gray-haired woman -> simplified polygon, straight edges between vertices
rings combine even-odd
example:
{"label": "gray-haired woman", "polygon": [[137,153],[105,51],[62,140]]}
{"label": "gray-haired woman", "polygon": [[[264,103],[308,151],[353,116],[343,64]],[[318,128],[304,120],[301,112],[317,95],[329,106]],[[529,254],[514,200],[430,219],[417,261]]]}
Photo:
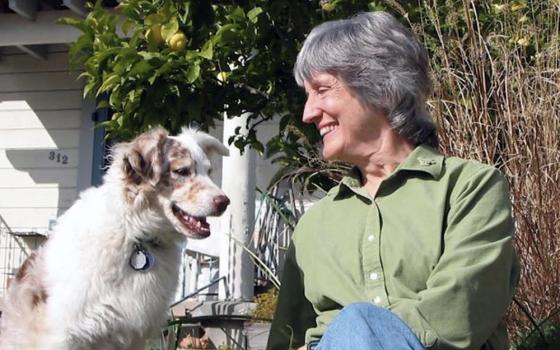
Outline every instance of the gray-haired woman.
{"label": "gray-haired woman", "polygon": [[500,173],[493,167],[440,154],[437,150],[437,131],[425,104],[431,89],[426,51],[413,34],[386,12],[361,13],[348,19],[324,23],[312,30],[298,56],[294,71],[297,82],[304,87],[308,96],[302,121],[315,124],[322,137],[324,158],[349,162],[355,166],[354,170],[303,216],[296,229],[283,271],[282,285],[267,350],[286,350],[290,348],[347,349],[507,349],[507,338],[502,318],[512,298],[519,271],[512,243],[514,231],[507,183]]}

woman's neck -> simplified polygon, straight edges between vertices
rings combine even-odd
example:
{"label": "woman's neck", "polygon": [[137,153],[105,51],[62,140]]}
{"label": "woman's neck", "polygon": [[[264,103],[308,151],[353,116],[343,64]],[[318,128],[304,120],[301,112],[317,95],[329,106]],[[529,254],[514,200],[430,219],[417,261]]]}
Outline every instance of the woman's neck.
{"label": "woman's neck", "polygon": [[361,172],[362,178],[362,185],[372,197],[375,197],[380,184],[388,176],[407,158],[410,153],[414,150],[415,146],[403,137],[395,133],[393,136],[383,140],[385,141],[360,164],[356,164]]}

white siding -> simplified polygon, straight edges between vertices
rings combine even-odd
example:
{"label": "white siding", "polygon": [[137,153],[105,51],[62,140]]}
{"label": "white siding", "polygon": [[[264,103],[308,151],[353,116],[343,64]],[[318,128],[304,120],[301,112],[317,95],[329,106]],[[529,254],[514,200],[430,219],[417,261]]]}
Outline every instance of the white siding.
{"label": "white siding", "polygon": [[54,220],[73,203],[77,196],[77,189],[80,160],[80,131],[82,127],[83,102],[80,82],[76,81],[76,74],[69,69],[66,48],[54,45],[50,50],[46,61],[41,61],[17,51],[5,51],[0,62],[0,213],[13,231],[47,233],[50,221]]}

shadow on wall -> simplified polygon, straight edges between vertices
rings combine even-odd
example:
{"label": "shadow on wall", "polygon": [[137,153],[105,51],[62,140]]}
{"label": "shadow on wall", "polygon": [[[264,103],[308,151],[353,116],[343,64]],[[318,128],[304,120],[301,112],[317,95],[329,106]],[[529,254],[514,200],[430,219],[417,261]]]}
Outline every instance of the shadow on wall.
{"label": "shadow on wall", "polygon": [[79,90],[68,91],[55,91],[0,93],[0,168],[2,183],[0,190],[6,197],[0,201],[0,207],[9,208],[10,213],[8,223],[18,231],[20,227],[32,230],[35,226],[41,234],[49,227],[50,221],[54,220],[70,207],[77,197],[80,172],[80,140],[83,100]]}
{"label": "shadow on wall", "polygon": [[[54,148],[46,148],[42,149],[5,149],[6,156],[14,169],[25,173],[29,176],[22,176],[18,179],[13,179],[12,185],[16,185],[23,195],[19,202],[25,205],[24,201],[29,203],[30,208],[49,206],[52,202],[52,197],[56,194],[58,194],[56,217],[60,216],[73,202],[76,197],[77,169],[76,163],[77,159],[77,150],[73,150]],[[23,187],[29,186],[29,191],[24,191]],[[29,197],[25,193],[29,192]]]}

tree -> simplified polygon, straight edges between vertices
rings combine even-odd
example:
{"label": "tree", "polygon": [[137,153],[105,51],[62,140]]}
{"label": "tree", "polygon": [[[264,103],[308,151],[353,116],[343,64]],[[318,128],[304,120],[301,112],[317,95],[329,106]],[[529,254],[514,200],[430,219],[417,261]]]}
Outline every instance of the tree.
{"label": "tree", "polygon": [[[175,131],[184,124],[196,124],[205,129],[213,126],[226,113],[228,117],[235,117],[247,112],[251,113],[249,137],[234,139],[238,148],[248,144],[262,151],[263,147],[256,139],[255,128],[259,123],[276,115],[281,117],[281,130],[292,124],[305,131],[298,122],[303,96],[292,77],[292,67],[299,48],[305,36],[313,26],[328,17],[337,1],[320,3],[316,1],[261,0],[227,1],[130,0],[122,2],[115,10],[105,9],[99,0],[84,20],[65,18],[62,23],[77,27],[83,33],[72,46],[70,52],[74,66],[84,70],[81,76],[86,80],[84,95],[92,97],[108,94],[108,100],[100,102],[98,108],[109,107],[113,112],[112,119],[102,124],[112,136],[128,137],[158,124]],[[352,5],[344,10],[348,13],[367,8],[367,2],[350,2]],[[313,142],[318,137],[310,132],[306,134]]]}
{"label": "tree", "polygon": [[[83,33],[70,49],[71,61],[85,80],[84,97],[110,96],[99,101],[98,108],[109,108],[113,111],[111,120],[101,123],[111,137],[129,138],[156,125],[161,125],[175,133],[183,125],[196,125],[205,131],[226,115],[230,119],[249,112],[248,136],[235,135],[229,140],[241,149],[249,145],[284,166],[279,177],[298,168],[303,178],[321,168],[318,176],[313,176],[306,186],[328,188],[334,184],[331,177],[338,177],[339,171],[317,158],[309,156],[320,137],[312,126],[303,124],[300,117],[305,97],[303,90],[296,85],[292,72],[296,57],[305,37],[314,26],[326,20],[345,17],[360,11],[385,8],[377,3],[360,0],[232,0],[228,1],[138,0],[124,0],[114,9],[104,8],[99,0],[85,19],[66,18],[61,22],[77,28]],[[279,118],[279,133],[265,146],[255,137],[259,124],[273,117]]]}

